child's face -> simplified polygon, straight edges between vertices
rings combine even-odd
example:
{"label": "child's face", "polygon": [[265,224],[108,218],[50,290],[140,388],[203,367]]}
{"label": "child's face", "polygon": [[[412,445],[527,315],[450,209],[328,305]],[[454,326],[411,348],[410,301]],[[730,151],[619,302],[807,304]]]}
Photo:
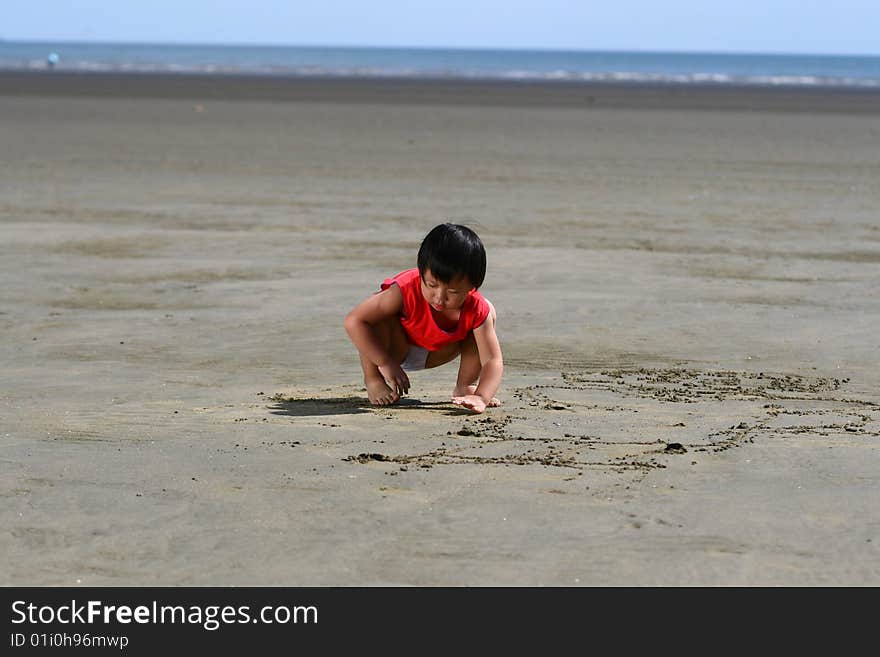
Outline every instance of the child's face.
{"label": "child's face", "polygon": [[448,283],[443,282],[433,276],[432,272],[428,268],[422,277],[421,290],[424,298],[433,308],[439,312],[458,310],[463,306],[473,286],[466,276],[454,278]]}

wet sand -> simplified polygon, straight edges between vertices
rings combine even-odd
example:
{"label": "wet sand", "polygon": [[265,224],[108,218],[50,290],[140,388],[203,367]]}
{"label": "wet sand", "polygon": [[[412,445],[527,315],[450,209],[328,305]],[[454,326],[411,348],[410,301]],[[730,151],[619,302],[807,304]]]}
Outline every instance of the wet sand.
{"label": "wet sand", "polygon": [[[387,89],[339,80],[259,93],[235,78],[180,84],[181,78],[90,78],[93,88],[62,77],[0,75],[0,483],[4,585],[879,585],[880,571],[880,376],[877,369],[880,290],[880,95],[815,92],[810,100],[786,90],[736,95],[716,90],[582,88],[595,102],[579,105],[574,91],[478,84]],[[434,224],[449,220],[472,225],[486,242],[490,263],[483,292],[496,305],[506,365],[501,407],[475,417],[448,403],[455,366],[414,374],[411,395],[395,408],[367,406],[355,354],[341,327],[344,314],[389,275],[413,265],[419,241]]]}

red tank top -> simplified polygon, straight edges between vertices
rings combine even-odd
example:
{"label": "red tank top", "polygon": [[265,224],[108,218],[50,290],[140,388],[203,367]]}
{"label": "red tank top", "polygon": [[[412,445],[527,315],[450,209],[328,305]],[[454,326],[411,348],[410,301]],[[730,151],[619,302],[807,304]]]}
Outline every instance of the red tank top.
{"label": "red tank top", "polygon": [[422,347],[430,351],[436,351],[448,344],[461,341],[474,329],[478,327],[484,322],[490,311],[488,301],[476,290],[472,290],[468,295],[461,309],[460,317],[455,328],[447,330],[438,326],[432,314],[430,305],[424,298],[421,291],[421,278],[418,268],[404,271],[393,277],[385,280],[381,285],[381,289],[385,290],[393,284],[398,284],[403,298],[403,308],[401,316],[401,324],[411,344]]}

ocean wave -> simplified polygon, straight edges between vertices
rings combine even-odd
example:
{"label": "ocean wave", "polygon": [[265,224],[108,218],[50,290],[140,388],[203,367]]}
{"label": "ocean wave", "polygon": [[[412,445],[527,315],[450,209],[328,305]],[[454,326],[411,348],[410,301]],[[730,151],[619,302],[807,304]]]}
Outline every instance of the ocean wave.
{"label": "ocean wave", "polygon": [[[557,70],[548,71],[514,70],[493,71],[446,69],[429,69],[410,67],[385,68],[366,66],[292,66],[270,65],[174,64],[142,62],[109,62],[81,60],[62,62],[50,68],[59,72],[230,75],[245,75],[305,77],[422,78],[427,79],[508,80],[541,82],[606,83],[680,85],[835,87],[880,88],[880,78],[809,75],[777,75],[765,74],[743,75],[703,71],[682,73],[623,71],[581,71]],[[46,59],[21,61],[0,59],[0,71],[50,71]]]}
{"label": "ocean wave", "polygon": [[800,75],[738,75],[702,72],[688,73],[650,73],[622,71],[618,72],[579,72],[557,71],[546,73],[538,73],[526,71],[510,71],[500,75],[501,78],[523,80],[553,80],[591,82],[607,82],[657,84],[697,84],[777,86],[856,87],[880,87],[880,79]]}

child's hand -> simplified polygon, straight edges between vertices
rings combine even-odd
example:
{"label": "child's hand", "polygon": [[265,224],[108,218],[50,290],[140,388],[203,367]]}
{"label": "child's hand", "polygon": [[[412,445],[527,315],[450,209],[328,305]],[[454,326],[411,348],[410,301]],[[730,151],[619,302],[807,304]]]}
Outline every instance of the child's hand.
{"label": "child's hand", "polygon": [[475,413],[481,413],[488,407],[500,406],[500,402],[498,399],[494,398],[488,403],[481,397],[477,395],[467,395],[465,396],[459,396],[451,398],[453,403],[469,409]]}
{"label": "child's hand", "polygon": [[379,366],[378,369],[388,384],[398,395],[402,395],[408,393],[410,386],[410,382],[407,375],[398,363],[387,366]]}

